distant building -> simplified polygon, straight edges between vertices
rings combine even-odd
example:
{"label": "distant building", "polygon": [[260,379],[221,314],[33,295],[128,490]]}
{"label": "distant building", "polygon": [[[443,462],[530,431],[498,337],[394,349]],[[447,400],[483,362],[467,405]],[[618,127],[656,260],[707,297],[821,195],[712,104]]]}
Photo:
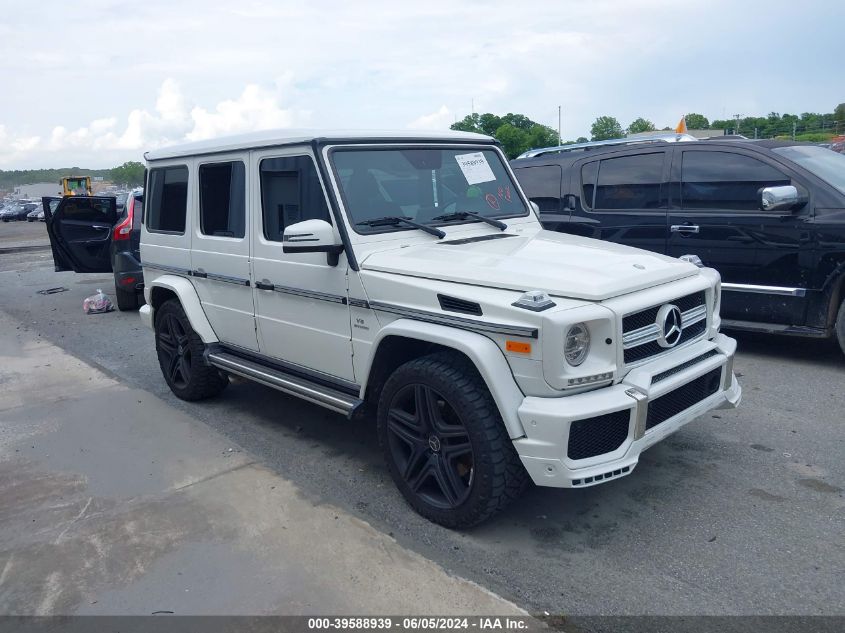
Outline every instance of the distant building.
{"label": "distant building", "polygon": [[58,182],[50,183],[40,183],[21,185],[15,188],[13,194],[17,199],[24,199],[39,200],[45,196],[61,196],[61,186]]}

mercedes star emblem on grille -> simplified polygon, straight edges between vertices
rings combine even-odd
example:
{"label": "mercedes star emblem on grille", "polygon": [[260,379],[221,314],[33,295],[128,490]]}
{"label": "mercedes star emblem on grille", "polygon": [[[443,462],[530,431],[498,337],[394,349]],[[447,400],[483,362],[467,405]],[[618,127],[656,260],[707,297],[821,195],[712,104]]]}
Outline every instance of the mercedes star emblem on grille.
{"label": "mercedes star emblem on grille", "polygon": [[675,346],[680,340],[682,333],[682,314],[680,310],[676,305],[670,304],[666,304],[659,309],[656,320],[659,331],[657,342],[662,348],[670,348]]}

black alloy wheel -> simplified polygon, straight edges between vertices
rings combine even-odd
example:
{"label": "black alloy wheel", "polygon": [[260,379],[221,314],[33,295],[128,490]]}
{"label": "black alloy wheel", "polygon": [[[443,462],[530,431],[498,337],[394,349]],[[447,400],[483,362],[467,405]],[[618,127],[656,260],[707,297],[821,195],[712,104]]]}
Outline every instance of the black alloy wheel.
{"label": "black alloy wheel", "polygon": [[191,376],[191,369],[193,361],[188,335],[185,326],[175,314],[166,314],[160,321],[158,336],[158,347],[163,370],[169,379],[169,383],[178,388],[183,389],[189,384]]}
{"label": "black alloy wheel", "polygon": [[460,506],[468,497],[473,483],[474,467],[472,445],[467,431],[454,409],[435,388],[422,384],[409,384],[401,389],[393,396],[387,415],[388,444],[394,461],[400,469],[402,478],[413,492],[432,506],[446,510]]}

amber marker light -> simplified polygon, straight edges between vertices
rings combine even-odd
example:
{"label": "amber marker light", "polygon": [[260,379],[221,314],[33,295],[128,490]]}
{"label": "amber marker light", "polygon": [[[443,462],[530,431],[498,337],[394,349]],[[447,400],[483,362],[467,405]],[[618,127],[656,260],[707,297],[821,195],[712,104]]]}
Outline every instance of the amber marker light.
{"label": "amber marker light", "polygon": [[524,354],[531,354],[531,344],[529,343],[508,340],[506,343],[506,351]]}

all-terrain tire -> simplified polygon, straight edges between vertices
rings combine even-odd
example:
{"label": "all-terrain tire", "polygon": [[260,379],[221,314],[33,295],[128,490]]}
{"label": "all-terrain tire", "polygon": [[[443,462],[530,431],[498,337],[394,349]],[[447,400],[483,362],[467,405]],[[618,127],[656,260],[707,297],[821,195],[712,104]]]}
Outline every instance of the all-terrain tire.
{"label": "all-terrain tire", "polygon": [[116,301],[119,311],[129,311],[138,310],[140,306],[138,298],[138,294],[133,288],[130,292],[116,287],[115,292]]}
{"label": "all-terrain tire", "polygon": [[[486,385],[474,366],[464,355],[452,352],[440,352],[410,361],[399,367],[387,380],[380,396],[377,418],[379,441],[391,476],[408,503],[421,515],[448,528],[468,528],[484,521],[501,511],[523,493],[530,480],[516,452],[497,407]],[[413,489],[403,473],[412,460],[396,454],[397,432],[390,430],[396,426],[395,405],[402,393],[410,393],[410,388],[416,393],[435,393],[440,413],[448,406],[450,428],[464,427],[471,447],[472,466],[463,498],[451,507],[434,504]],[[443,447],[440,440],[430,440],[445,457],[448,439],[444,439]],[[427,458],[433,458],[431,448]]]}
{"label": "all-terrain tire", "polygon": [[845,300],[843,300],[838,311],[835,326],[835,334],[843,354],[845,354]]}
{"label": "all-terrain tire", "polygon": [[165,381],[176,396],[183,400],[194,401],[212,397],[220,393],[228,384],[228,377],[212,366],[206,363],[204,357],[205,345],[200,337],[191,327],[186,314],[177,299],[170,299],[162,304],[155,312],[155,335],[157,356]]}

